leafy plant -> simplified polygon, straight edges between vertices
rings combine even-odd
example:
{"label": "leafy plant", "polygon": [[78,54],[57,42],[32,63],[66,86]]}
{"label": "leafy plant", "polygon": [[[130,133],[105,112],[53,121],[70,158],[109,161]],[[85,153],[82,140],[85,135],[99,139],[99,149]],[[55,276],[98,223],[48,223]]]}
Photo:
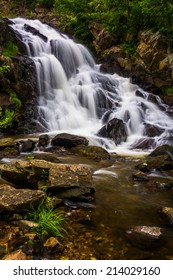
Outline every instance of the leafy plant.
{"label": "leafy plant", "polygon": [[10,70],[10,66],[8,65],[2,65],[4,66],[0,66],[0,75],[2,75],[9,72]]}
{"label": "leafy plant", "polygon": [[54,210],[48,208],[47,203],[47,199],[48,198],[44,199],[36,209],[34,208],[33,207],[33,211],[27,214],[27,218],[37,223],[38,225],[32,228],[32,232],[33,231],[36,233],[39,238],[41,238],[46,234],[57,237],[63,237],[63,232],[64,234],[65,230],[62,226],[62,225],[65,221],[64,213],[57,210],[52,211]]}
{"label": "leafy plant", "polygon": [[10,125],[11,125],[12,122],[14,118],[15,114],[15,112],[11,110],[7,109],[6,108],[4,112],[0,106],[0,128],[6,128]]}

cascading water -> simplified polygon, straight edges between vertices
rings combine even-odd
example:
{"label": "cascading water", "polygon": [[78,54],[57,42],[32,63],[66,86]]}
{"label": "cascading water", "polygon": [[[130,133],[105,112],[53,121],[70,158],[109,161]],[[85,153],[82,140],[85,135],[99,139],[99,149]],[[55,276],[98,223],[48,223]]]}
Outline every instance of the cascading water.
{"label": "cascading water", "polygon": [[[135,85],[131,84],[129,79],[115,75],[102,74],[88,50],[80,44],[76,43],[63,34],[45,24],[43,24],[38,20],[28,20],[20,18],[12,19],[11,26],[22,42],[25,46],[28,54],[34,62],[36,69],[39,93],[38,110],[38,120],[42,125],[46,131],[53,133],[66,132],[85,136],[95,143],[101,143],[109,149],[114,151],[117,147],[112,140],[103,138],[101,140],[97,133],[101,127],[114,118],[122,120],[126,124],[127,132],[127,139],[125,143],[121,143],[120,147],[131,148],[139,148],[143,147],[152,148],[165,143],[172,144],[172,139],[173,123],[172,119],[167,113],[167,106],[162,102],[160,98],[146,92]],[[151,102],[155,98],[155,103]]]}

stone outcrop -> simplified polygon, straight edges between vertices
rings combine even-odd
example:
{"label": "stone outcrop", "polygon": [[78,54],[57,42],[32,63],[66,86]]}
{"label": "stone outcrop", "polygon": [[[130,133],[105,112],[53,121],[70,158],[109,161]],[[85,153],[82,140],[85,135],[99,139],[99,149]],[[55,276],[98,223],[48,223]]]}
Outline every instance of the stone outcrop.
{"label": "stone outcrop", "polygon": [[[102,26],[98,24],[93,24],[95,25],[91,25],[91,31],[94,38],[93,43],[98,54],[102,65],[101,68],[104,72],[112,73],[116,73],[122,76],[127,77],[131,77],[131,81],[137,84],[146,90],[151,92],[155,94],[164,94],[166,86],[172,88],[173,84],[173,55],[170,51],[169,45],[164,36],[158,32],[154,33],[151,30],[140,32],[138,36],[138,40],[135,57],[131,57],[124,48],[123,46],[118,43],[118,38],[108,35]],[[129,38],[129,36],[123,40],[127,45],[132,42],[133,38]]]}
{"label": "stone outcrop", "polygon": [[[21,46],[20,41],[16,40],[15,34],[14,34],[9,26],[9,21],[4,19],[5,20],[0,20],[0,67],[8,66],[8,71],[4,72],[3,75],[0,75],[0,97],[2,113],[2,118],[5,111],[6,110],[13,112],[13,116],[12,121],[5,126],[1,126],[0,130],[5,133],[12,134],[21,133],[19,134],[35,132],[39,130],[39,128],[34,121],[36,113],[36,95],[37,89],[35,75],[35,69],[33,61],[29,57],[25,56],[25,52],[22,45]],[[8,44],[15,50],[14,54],[8,53]],[[16,97],[18,101],[16,104]]]}

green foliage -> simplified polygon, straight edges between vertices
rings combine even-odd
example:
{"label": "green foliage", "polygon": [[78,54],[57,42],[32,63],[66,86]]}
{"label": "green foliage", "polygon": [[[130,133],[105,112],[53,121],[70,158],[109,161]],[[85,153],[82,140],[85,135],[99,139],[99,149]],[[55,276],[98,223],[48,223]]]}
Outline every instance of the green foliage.
{"label": "green foliage", "polygon": [[32,231],[36,233],[39,238],[42,238],[45,234],[51,236],[59,237],[63,237],[63,235],[65,232],[64,228],[62,226],[65,221],[64,213],[56,210],[49,209],[47,205],[47,199],[49,198],[47,198],[43,200],[37,208],[33,208],[33,211],[27,214],[28,215],[24,218],[27,218],[37,223],[38,225],[32,228]]}
{"label": "green foliage", "polygon": [[113,35],[119,38],[123,41],[126,34],[130,32],[136,39],[138,32],[142,30],[151,29],[155,32],[155,31],[159,31],[167,36],[167,37],[173,45],[173,29],[172,25],[173,19],[173,1],[167,0],[160,0],[162,1],[154,0],[107,0],[80,0],[80,6],[78,0],[54,0],[54,6],[55,10],[67,20],[70,19],[69,23],[70,27],[74,30],[76,36],[84,40],[89,38],[89,24],[93,22],[97,22],[102,23],[105,28]]}
{"label": "green foliage", "polygon": [[10,70],[10,66],[8,65],[2,65],[4,66],[0,66],[0,75],[2,75],[9,72]]}
{"label": "green foliage", "polygon": [[14,103],[15,110],[18,110],[21,106],[21,102],[19,98],[17,96],[15,92],[11,92],[10,95],[13,105]]}
{"label": "green foliage", "polygon": [[11,125],[15,115],[15,112],[13,110],[5,109],[5,111],[3,111],[3,110],[0,106],[0,128],[3,129],[1,128],[6,128]]}
{"label": "green foliage", "polygon": [[2,53],[3,56],[12,57],[10,56],[15,56],[17,55],[19,51],[17,45],[13,42],[8,42],[5,46]]}

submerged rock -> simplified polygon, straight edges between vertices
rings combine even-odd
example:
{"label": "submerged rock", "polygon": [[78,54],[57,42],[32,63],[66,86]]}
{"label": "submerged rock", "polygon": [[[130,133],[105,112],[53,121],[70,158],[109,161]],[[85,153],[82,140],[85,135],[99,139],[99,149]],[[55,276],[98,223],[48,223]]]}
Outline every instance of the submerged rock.
{"label": "submerged rock", "polygon": [[160,227],[150,226],[135,226],[135,227],[126,232],[127,233],[127,237],[134,246],[144,249],[148,249],[156,246],[162,234],[161,232],[161,228]]}

